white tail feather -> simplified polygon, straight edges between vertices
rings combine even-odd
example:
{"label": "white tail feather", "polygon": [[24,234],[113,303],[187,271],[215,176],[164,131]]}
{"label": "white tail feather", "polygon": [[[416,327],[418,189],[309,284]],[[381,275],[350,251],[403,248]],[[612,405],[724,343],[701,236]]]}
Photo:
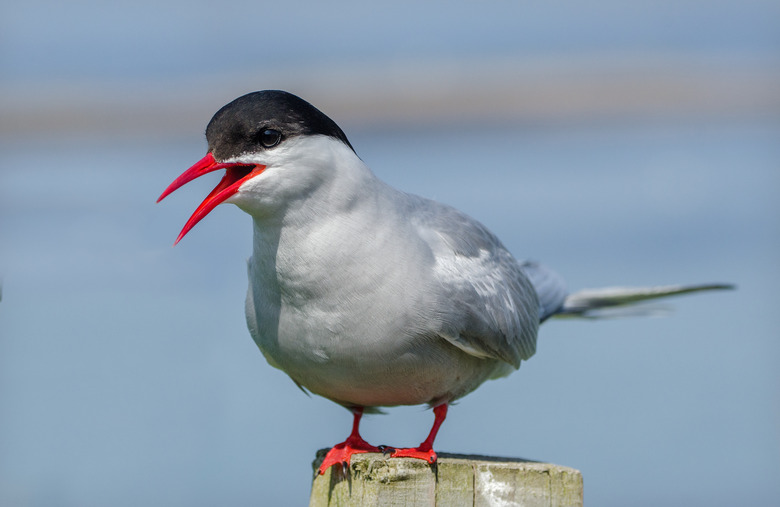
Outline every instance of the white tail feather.
{"label": "white tail feather", "polygon": [[560,309],[556,312],[555,317],[605,318],[632,315],[650,315],[659,313],[659,306],[629,306],[649,300],[701,291],[733,289],[734,285],[724,284],[699,284],[697,285],[675,285],[648,287],[613,287],[594,289],[587,289],[568,295]]}

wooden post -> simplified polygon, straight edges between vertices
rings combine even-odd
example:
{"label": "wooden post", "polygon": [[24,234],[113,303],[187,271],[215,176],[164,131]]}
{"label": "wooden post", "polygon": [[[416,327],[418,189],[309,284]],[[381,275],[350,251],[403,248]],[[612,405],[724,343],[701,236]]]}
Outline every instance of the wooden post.
{"label": "wooden post", "polygon": [[381,454],[369,453],[353,455],[348,471],[336,465],[331,467],[320,477],[316,471],[327,450],[319,450],[313,464],[315,473],[309,507],[420,506],[430,507],[491,506],[567,507],[583,505],[583,484],[580,472],[571,468],[519,459],[440,453],[437,464],[431,465],[421,460],[408,458],[387,458]]}

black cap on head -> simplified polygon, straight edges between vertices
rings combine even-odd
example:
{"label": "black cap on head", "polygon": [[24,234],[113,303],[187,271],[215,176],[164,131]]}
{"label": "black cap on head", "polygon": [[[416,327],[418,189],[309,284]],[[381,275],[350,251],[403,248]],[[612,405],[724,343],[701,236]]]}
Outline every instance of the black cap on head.
{"label": "black cap on head", "polygon": [[281,137],[277,144],[296,136],[318,134],[333,137],[342,141],[354,151],[345,134],[336,123],[316,108],[304,100],[287,92],[276,90],[268,90],[250,93],[236,99],[223,107],[216,113],[207,126],[206,133],[209,149],[217,160],[223,160],[239,156],[245,153],[257,152],[268,148],[260,140],[269,129],[280,133]]}

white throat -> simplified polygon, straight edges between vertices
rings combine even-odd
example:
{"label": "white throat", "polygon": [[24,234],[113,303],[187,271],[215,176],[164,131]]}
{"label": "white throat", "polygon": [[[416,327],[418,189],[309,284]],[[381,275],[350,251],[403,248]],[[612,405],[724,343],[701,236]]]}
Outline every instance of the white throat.
{"label": "white throat", "polygon": [[247,164],[261,164],[266,166],[266,170],[242,185],[236,194],[226,201],[235,204],[261,222],[294,221],[300,225],[307,218],[316,222],[316,215],[328,215],[350,206],[362,195],[369,193],[380,183],[352,149],[339,140],[328,136],[316,135],[289,139],[277,148],[258,154],[246,154],[229,161]]}

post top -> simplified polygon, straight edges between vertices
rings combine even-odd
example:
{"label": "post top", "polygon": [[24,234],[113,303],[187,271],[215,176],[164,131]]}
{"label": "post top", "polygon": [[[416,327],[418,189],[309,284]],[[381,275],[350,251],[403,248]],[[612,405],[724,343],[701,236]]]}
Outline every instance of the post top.
{"label": "post top", "polygon": [[[436,465],[430,465],[423,460],[408,458],[390,458],[379,453],[353,454],[349,470],[343,470],[337,466],[330,467],[324,475],[314,477],[310,507],[331,506],[366,506],[419,505],[424,506],[467,505],[582,506],[583,498],[582,476],[578,470],[568,467],[516,458],[440,453]],[[313,464],[315,473],[327,450],[320,450]]]}

